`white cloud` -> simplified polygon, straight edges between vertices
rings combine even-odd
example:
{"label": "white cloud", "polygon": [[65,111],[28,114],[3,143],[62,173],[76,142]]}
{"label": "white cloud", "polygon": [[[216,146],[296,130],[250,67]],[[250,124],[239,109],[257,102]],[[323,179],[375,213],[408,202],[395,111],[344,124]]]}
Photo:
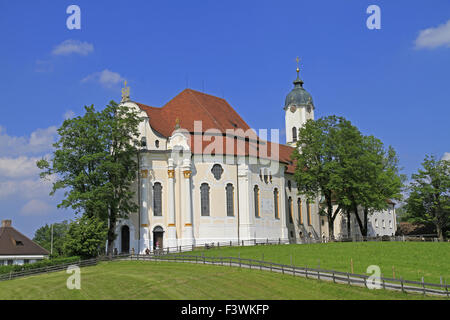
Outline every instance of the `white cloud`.
{"label": "white cloud", "polygon": [[25,137],[11,136],[6,133],[6,129],[0,126],[0,156],[2,157],[6,156],[10,157],[19,155],[34,154],[38,154],[47,152],[52,150],[52,144],[55,142],[57,134],[57,127],[53,126],[43,129],[38,129],[31,133],[29,137]]}
{"label": "white cloud", "polygon": [[94,46],[91,44],[87,42],[82,42],[78,40],[75,40],[69,39],[64,41],[60,44],[55,47],[52,52],[53,55],[68,55],[74,53],[86,56],[94,50]]}
{"label": "white cloud", "polygon": [[31,177],[21,177],[21,179],[13,179],[13,178],[4,181],[0,181],[0,199],[11,199],[12,197],[16,199],[49,198],[49,194],[52,189],[53,179],[43,180],[38,177],[37,178]]}
{"label": "white cloud", "polygon": [[16,158],[0,158],[0,177],[13,178],[17,178],[31,176],[38,176],[40,169],[36,166],[36,162],[42,158],[33,157],[21,156]]}
{"label": "white cloud", "polygon": [[415,41],[415,45],[417,49],[421,49],[425,48],[432,49],[442,46],[450,47],[450,19],[447,22],[438,26],[433,28],[433,27],[426,29],[420,31],[418,36]]}
{"label": "white cloud", "polygon": [[450,161],[450,152],[445,152],[442,158],[442,160],[445,160]]}
{"label": "white cloud", "polygon": [[33,199],[29,201],[21,208],[20,212],[22,215],[29,216],[41,216],[49,214],[50,212],[54,210],[54,208],[45,202],[41,200],[35,199]]}
{"label": "white cloud", "polygon": [[96,72],[88,76],[81,80],[82,83],[91,82],[96,82],[102,85],[103,87],[110,88],[115,85],[116,85],[125,80],[119,73],[113,72],[107,69],[104,70],[100,72]]}

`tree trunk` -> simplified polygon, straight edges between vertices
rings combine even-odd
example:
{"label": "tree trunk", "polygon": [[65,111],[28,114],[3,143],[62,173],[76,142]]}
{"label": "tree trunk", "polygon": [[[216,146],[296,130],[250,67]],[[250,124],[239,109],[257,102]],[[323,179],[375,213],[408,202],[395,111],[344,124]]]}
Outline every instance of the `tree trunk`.
{"label": "tree trunk", "polygon": [[367,234],[367,221],[366,210],[364,210],[364,221],[362,222],[359,216],[357,208],[357,204],[353,204],[352,207],[356,217],[361,233],[362,236],[366,236]]}
{"label": "tree trunk", "polygon": [[107,255],[110,257],[112,257],[114,248],[115,232],[116,224],[116,216],[114,211],[112,209],[110,212],[109,223],[109,225],[107,237],[108,243],[107,251]]}
{"label": "tree trunk", "polygon": [[366,208],[364,208],[364,226],[362,234],[363,236],[367,237],[368,225],[368,209]]}
{"label": "tree trunk", "polygon": [[334,240],[334,227],[333,210],[332,206],[331,195],[327,196],[328,195],[325,195],[327,206],[328,227],[328,229],[330,242]]}
{"label": "tree trunk", "polygon": [[438,223],[436,223],[436,228],[439,240],[442,241],[444,241],[444,236],[443,229],[442,229],[440,224]]}
{"label": "tree trunk", "polygon": [[350,210],[347,209],[346,211],[347,215],[347,236],[350,240],[351,236],[351,224],[350,217],[351,219],[351,214]]}

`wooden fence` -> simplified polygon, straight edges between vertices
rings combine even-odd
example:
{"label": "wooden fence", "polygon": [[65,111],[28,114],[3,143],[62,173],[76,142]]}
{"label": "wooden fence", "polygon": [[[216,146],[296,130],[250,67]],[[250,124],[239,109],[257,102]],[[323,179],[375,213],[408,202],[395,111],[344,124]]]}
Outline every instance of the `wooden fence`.
{"label": "wooden fence", "polygon": [[93,259],[76,261],[62,264],[49,266],[38,268],[30,269],[16,272],[12,272],[0,275],[0,281],[9,280],[21,277],[36,275],[65,270],[70,266],[76,266],[80,267],[91,266],[98,264],[99,259],[95,258]]}
{"label": "wooden fence", "polygon": [[[215,265],[245,268],[263,270],[296,276],[300,276],[313,279],[330,281],[337,283],[352,285],[364,286],[368,288],[371,284],[375,284],[370,276],[345,272],[315,268],[303,267],[281,264],[268,261],[250,259],[246,259],[238,257],[219,257],[191,255],[169,255],[140,255],[118,256],[112,260],[132,260],[151,261],[180,262]],[[439,284],[413,281],[409,280],[392,278],[381,277],[377,279],[379,288],[408,292],[437,295],[450,298],[449,286],[445,283]]]}
{"label": "wooden fence", "polygon": [[[267,239],[263,241],[257,239],[253,240],[206,243],[200,247],[196,246],[180,246],[152,251],[152,254],[145,255],[125,254],[117,255],[110,257],[105,256],[92,259],[27,270],[0,275],[0,281],[15,279],[15,278],[66,270],[68,267],[73,265],[81,267],[97,265],[99,261],[137,260],[150,261],[182,262],[207,264],[263,270],[296,276],[301,276],[314,279],[331,281],[335,283],[341,283],[369,287],[373,280],[370,276],[339,271],[322,269],[280,264],[268,261],[251,259],[246,259],[238,257],[208,257],[204,256],[179,254],[188,251],[192,251],[196,249],[232,246],[259,245],[290,244],[289,241]],[[421,282],[395,278],[380,277],[378,283],[380,288],[408,292],[438,295],[450,298],[449,287],[445,281],[439,284],[423,282],[423,277]],[[367,238],[366,241],[372,241]]]}

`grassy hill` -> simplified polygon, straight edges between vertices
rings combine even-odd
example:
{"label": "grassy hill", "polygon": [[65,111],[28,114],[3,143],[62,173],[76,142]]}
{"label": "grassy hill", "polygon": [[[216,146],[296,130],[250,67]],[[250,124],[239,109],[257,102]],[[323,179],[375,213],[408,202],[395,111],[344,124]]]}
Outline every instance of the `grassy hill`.
{"label": "grassy hill", "polygon": [[241,247],[223,247],[206,250],[197,250],[189,254],[212,256],[231,256],[236,257],[240,254],[241,258],[248,258],[261,260],[263,256],[266,261],[287,264],[291,264],[291,255],[293,264],[302,267],[306,266],[316,268],[319,264],[322,269],[332,269],[337,271],[350,272],[350,262],[353,258],[354,273],[365,274],[369,265],[378,265],[381,269],[382,274],[386,277],[393,277],[392,267],[394,266],[396,279],[401,277],[405,279],[419,281],[423,276],[426,282],[439,283],[441,275],[450,285],[450,243],[436,242],[350,242],[342,243],[337,242],[333,243],[290,245],[264,245]]}
{"label": "grassy hill", "polygon": [[81,268],[81,290],[70,290],[66,288],[66,282],[69,275],[64,272],[59,272],[0,282],[0,299],[165,299],[230,299],[234,300],[245,299],[375,299],[431,299],[417,294],[407,294],[382,290],[370,290],[365,288],[355,287],[273,273],[265,271],[242,269],[234,267],[228,267],[169,262],[123,261],[103,262],[96,266]]}

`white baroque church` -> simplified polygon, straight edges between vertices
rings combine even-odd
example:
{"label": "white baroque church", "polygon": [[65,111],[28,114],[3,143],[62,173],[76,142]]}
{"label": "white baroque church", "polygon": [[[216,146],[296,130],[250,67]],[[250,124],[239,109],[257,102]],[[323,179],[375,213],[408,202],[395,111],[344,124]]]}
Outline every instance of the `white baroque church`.
{"label": "white baroque church", "polygon": [[[154,107],[131,101],[128,87],[122,91],[122,104],[137,109],[144,120],[140,125],[140,138],[144,146],[139,155],[139,176],[135,186],[136,200],[140,205],[140,211],[118,221],[114,249],[120,253],[130,252],[143,253],[148,249],[162,248],[222,242],[255,240],[259,241],[279,239],[293,243],[328,238],[327,217],[319,215],[318,200],[310,204],[303,196],[298,194],[293,175],[295,167],[290,157],[295,147],[298,131],[308,119],[314,119],[314,105],[311,95],[305,90],[297,67],[297,79],[293,82],[294,87],[286,97],[284,106],[285,118],[286,144],[274,143],[278,136],[273,134],[270,142],[267,138],[267,134],[254,131],[224,99],[190,89],[185,89],[162,107]],[[345,232],[346,221],[343,216],[335,219],[335,229],[338,234]]]}

